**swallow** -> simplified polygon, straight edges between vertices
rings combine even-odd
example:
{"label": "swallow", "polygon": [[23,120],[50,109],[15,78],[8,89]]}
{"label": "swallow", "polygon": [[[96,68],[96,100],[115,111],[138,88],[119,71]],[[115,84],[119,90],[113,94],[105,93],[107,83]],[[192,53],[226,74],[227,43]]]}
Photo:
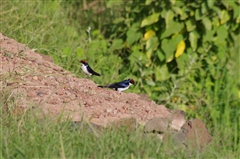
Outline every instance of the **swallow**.
{"label": "swallow", "polygon": [[90,76],[92,75],[101,76],[100,74],[96,72],[89,66],[87,61],[86,60],[82,60],[80,61],[82,65],[81,68],[84,73]]}
{"label": "swallow", "polygon": [[121,92],[127,90],[130,86],[131,85],[135,83],[133,79],[129,78],[129,79],[119,82],[111,84],[104,86],[99,86],[97,87],[106,88],[112,88],[116,90],[116,91],[120,91]]}

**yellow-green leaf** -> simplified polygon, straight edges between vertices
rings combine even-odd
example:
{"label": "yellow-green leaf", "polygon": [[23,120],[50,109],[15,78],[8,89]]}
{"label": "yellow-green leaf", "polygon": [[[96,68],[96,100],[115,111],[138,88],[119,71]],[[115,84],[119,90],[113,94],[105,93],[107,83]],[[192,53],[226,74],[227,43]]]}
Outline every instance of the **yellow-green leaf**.
{"label": "yellow-green leaf", "polygon": [[209,18],[206,17],[202,19],[202,21],[204,25],[207,30],[211,30],[212,26],[211,21],[210,22]]}
{"label": "yellow-green leaf", "polygon": [[240,15],[236,18],[236,22],[237,24],[240,23]]}
{"label": "yellow-green leaf", "polygon": [[160,13],[155,13],[151,15],[144,19],[143,20],[141,24],[141,27],[147,26],[157,22],[159,19],[159,17]]}
{"label": "yellow-green leaf", "polygon": [[223,24],[227,22],[230,18],[230,17],[227,11],[226,10],[222,10],[224,11],[221,11],[221,18],[220,16],[221,20],[220,23]]}
{"label": "yellow-green leaf", "polygon": [[184,41],[183,40],[178,44],[177,49],[175,55],[176,59],[177,58],[182,55],[185,49],[186,45]]}
{"label": "yellow-green leaf", "polygon": [[152,52],[156,50],[157,50],[159,43],[158,38],[157,37],[153,37],[147,41],[146,44],[146,52],[147,50],[146,54],[149,60],[150,58],[151,60]]}
{"label": "yellow-green leaf", "polygon": [[190,19],[186,21],[187,31],[189,32],[196,28],[196,21],[195,23],[194,19]]}
{"label": "yellow-green leaf", "polygon": [[156,66],[154,69],[154,73],[155,75],[156,81],[163,81],[169,79],[170,77],[167,65],[165,64],[160,67]]}
{"label": "yellow-green leaf", "polygon": [[196,52],[198,40],[199,36],[197,32],[196,31],[192,31],[189,35],[189,39],[191,46],[194,52],[195,50]]}
{"label": "yellow-green leaf", "polygon": [[150,5],[153,1],[154,0],[146,0],[145,5]]}
{"label": "yellow-green leaf", "polygon": [[155,31],[151,30],[147,31],[144,35],[144,40],[149,40],[151,37],[155,35]]}

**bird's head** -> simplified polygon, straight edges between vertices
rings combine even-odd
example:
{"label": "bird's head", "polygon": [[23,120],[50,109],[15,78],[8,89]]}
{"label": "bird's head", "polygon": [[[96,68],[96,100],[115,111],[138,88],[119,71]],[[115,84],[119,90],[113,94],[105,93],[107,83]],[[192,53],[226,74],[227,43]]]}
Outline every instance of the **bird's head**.
{"label": "bird's head", "polygon": [[130,78],[129,80],[131,84],[135,84],[135,81],[134,80]]}
{"label": "bird's head", "polygon": [[87,64],[89,63],[85,60],[84,60],[79,61],[83,64]]}

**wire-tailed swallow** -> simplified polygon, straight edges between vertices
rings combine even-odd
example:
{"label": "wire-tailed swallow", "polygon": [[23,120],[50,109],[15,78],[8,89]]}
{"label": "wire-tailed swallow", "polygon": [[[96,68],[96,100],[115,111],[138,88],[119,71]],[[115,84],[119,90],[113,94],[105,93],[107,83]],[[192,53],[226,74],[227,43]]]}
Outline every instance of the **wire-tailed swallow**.
{"label": "wire-tailed swallow", "polygon": [[84,73],[90,76],[92,75],[101,76],[100,74],[96,72],[92,69],[91,68],[88,64],[86,60],[82,60],[80,61],[82,65],[81,68]]}
{"label": "wire-tailed swallow", "polygon": [[116,90],[116,91],[120,91],[121,92],[127,90],[130,86],[131,85],[135,83],[133,79],[129,78],[129,79],[116,83],[111,84],[104,86],[99,86],[97,87],[106,88],[112,88]]}

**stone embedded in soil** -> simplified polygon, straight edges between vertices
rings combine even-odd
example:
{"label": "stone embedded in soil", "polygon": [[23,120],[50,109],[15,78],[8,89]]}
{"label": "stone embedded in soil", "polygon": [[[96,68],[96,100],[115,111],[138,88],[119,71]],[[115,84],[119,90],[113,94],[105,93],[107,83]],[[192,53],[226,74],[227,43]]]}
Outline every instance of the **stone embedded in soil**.
{"label": "stone embedded in soil", "polygon": [[211,142],[212,138],[209,133],[205,125],[201,120],[197,119],[193,119],[191,120],[186,122],[182,127],[180,131],[174,130],[170,131],[164,135],[164,136],[163,140],[165,144],[173,144],[176,148],[185,149],[189,151],[200,151],[205,147]]}
{"label": "stone embedded in soil", "polygon": [[187,134],[184,142],[187,146],[188,147],[194,149],[201,149],[209,143],[211,142],[212,138],[208,130],[205,125],[201,120],[197,119],[193,119],[187,122],[183,125],[182,129],[184,129]]}
{"label": "stone embedded in soil", "polygon": [[179,131],[184,124],[185,124],[186,120],[186,113],[184,111],[180,110],[173,110],[172,112],[173,114],[171,118],[170,128],[171,126],[171,128]]}
{"label": "stone embedded in soil", "polygon": [[107,124],[108,129],[109,128],[116,129],[121,128],[119,129],[124,128],[125,128],[127,132],[132,132],[130,131],[136,130],[136,129],[139,125],[136,119],[131,117],[129,118],[123,118],[116,121],[110,122]]}
{"label": "stone embedded in soil", "polygon": [[146,124],[144,128],[144,132],[148,133],[150,132],[163,133],[167,130],[169,123],[169,119],[167,118],[162,118],[156,117],[151,119],[146,123]]}

